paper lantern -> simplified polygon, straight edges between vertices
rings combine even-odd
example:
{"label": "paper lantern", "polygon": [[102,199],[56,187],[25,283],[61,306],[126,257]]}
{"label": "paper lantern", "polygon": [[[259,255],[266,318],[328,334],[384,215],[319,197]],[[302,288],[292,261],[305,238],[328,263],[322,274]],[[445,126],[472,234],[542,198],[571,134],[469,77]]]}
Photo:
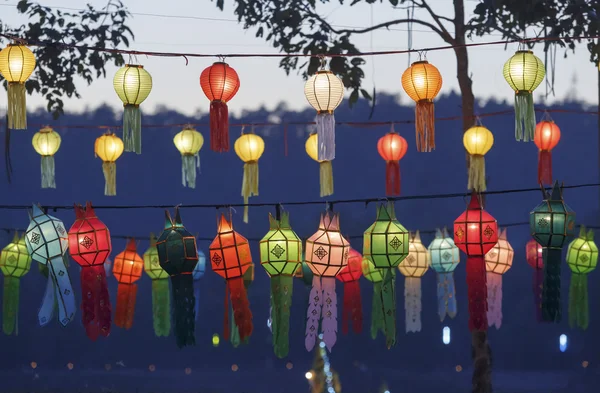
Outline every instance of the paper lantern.
{"label": "paper lantern", "polygon": [[371,321],[370,334],[372,339],[375,340],[379,331],[381,331],[385,336],[386,332],[385,319],[383,313],[382,286],[384,274],[384,270],[376,268],[372,261],[365,257],[363,257],[362,264],[362,273],[366,279],[373,283],[373,292],[371,312]]}
{"label": "paper lantern", "polygon": [[200,78],[200,84],[203,91],[207,98],[211,101],[210,110],[210,142],[211,150],[218,152],[225,152],[229,151],[229,135],[228,110],[227,103],[235,96],[239,89],[240,85],[240,81],[237,72],[227,64],[223,62],[216,62],[202,71]]}
{"label": "paper lantern", "polygon": [[494,247],[485,255],[487,288],[488,298],[488,308],[487,317],[489,326],[496,326],[497,329],[500,329],[502,322],[502,299],[503,295],[502,280],[503,275],[511,268],[514,256],[514,251],[507,239],[506,229],[499,230],[498,241]]}
{"label": "paper lantern", "polygon": [[442,78],[438,69],[427,61],[423,60],[412,63],[410,67],[403,73],[401,82],[404,90],[410,98],[416,102],[415,113],[415,125],[417,137],[416,142],[417,150],[421,152],[429,152],[435,148],[435,119],[433,99],[437,96],[442,86]]}
{"label": "paper lantern", "polygon": [[348,256],[348,265],[342,269],[336,277],[340,281],[344,283],[342,314],[342,334],[347,335],[351,324],[353,332],[357,334],[362,333],[363,314],[359,280],[362,275],[362,263],[363,257],[359,252],[351,247]]}
{"label": "paper lantern", "polygon": [[596,268],[598,261],[598,248],[594,241],[594,234],[592,230],[586,231],[585,227],[581,225],[579,237],[575,239],[569,244],[566,259],[569,266],[572,272],[569,294],[569,325],[572,327],[576,326],[585,331],[589,325],[588,286],[587,275]]}
{"label": "paper lantern", "polygon": [[473,192],[467,210],[460,215],[454,222],[454,240],[457,247],[467,255],[467,279],[469,306],[469,330],[474,331],[487,331],[488,325],[487,315],[488,305],[486,281],[486,265],[484,257],[498,242],[498,226],[496,220],[482,207],[479,194]]}
{"label": "paper lantern", "polygon": [[50,127],[44,127],[33,136],[32,143],[35,150],[41,157],[41,168],[42,188],[56,188],[55,177],[55,171],[54,156],[60,147],[61,141],[61,136]]}
{"label": "paper lantern", "polygon": [[69,252],[73,260],[81,267],[80,276],[82,295],[82,322],[88,336],[93,342],[100,336],[109,337],[112,319],[110,299],[108,289],[104,264],[112,249],[109,229],[96,215],[90,202],[87,202],[86,206],[76,205],[74,207],[76,218],[68,233]]}
{"label": "paper lantern", "polygon": [[273,346],[275,355],[280,358],[287,356],[289,351],[290,308],[292,304],[293,284],[294,273],[301,262],[302,254],[302,244],[300,239],[290,226],[288,212],[282,212],[279,220],[269,214],[270,229],[260,242],[260,252],[261,264],[269,276],[271,284],[271,295],[270,293],[272,311],[271,315],[272,319]]}
{"label": "paper lantern", "polygon": [[134,152],[141,155],[141,113],[139,106],[150,94],[152,87],[152,76],[140,65],[127,64],[116,72],[113,81],[113,86],[118,96],[124,104],[123,127],[123,134],[124,150],[127,152]]}
{"label": "paper lantern", "polygon": [[181,154],[182,158],[182,183],[184,187],[195,188],[196,180],[196,167],[200,168],[200,159],[199,152],[204,143],[204,139],[201,133],[197,131],[190,126],[186,126],[183,130],[176,134],[173,141],[177,149]]}
{"label": "paper lantern", "polygon": [[195,302],[193,280],[192,274],[198,262],[198,256],[196,238],[183,226],[178,207],[175,207],[175,220],[171,218],[169,211],[165,210],[165,226],[156,243],[160,265],[170,277],[173,294],[174,308],[173,317],[175,338],[179,348],[189,345],[195,345]]}
{"label": "paper lantern", "polygon": [[305,149],[310,158],[311,158],[319,163],[320,171],[320,196],[323,197],[333,195],[334,186],[333,179],[332,162],[328,160],[318,160],[318,135],[314,133],[310,135],[305,144]]}
{"label": "paper lantern", "polygon": [[105,189],[104,194],[108,196],[116,196],[116,160],[120,157],[123,152],[123,141],[113,133],[108,132],[96,139],[94,147],[95,155],[100,158],[103,162],[102,168],[105,179]]}
{"label": "paper lantern", "polygon": [[465,148],[470,156],[469,172],[468,185],[468,189],[477,192],[482,192],[486,190],[485,155],[491,148],[493,146],[494,140],[493,134],[486,128],[482,126],[473,126],[466,131],[463,135],[463,143]]}
{"label": "paper lantern", "polygon": [[324,342],[330,352],[337,339],[337,298],[335,290],[335,278],[347,264],[350,247],[348,242],[342,235],[340,231],[339,214],[328,212],[321,214],[319,228],[311,237],[306,240],[305,255],[305,260],[313,274],[313,278],[309,304],[305,334],[305,346],[308,352],[313,349],[318,335],[322,333]]}
{"label": "paper lantern", "polygon": [[144,262],[144,270],[152,281],[151,294],[152,292],[152,304],[153,326],[154,332],[157,337],[166,337],[170,334],[171,326],[171,299],[169,285],[169,275],[160,265],[159,255],[156,245],[156,236],[152,233],[150,236],[150,243],[148,248],[144,253],[142,257]]}
{"label": "paper lantern", "polygon": [[344,90],[344,85],[341,79],[334,74],[330,70],[320,69],[305,82],[304,93],[310,105],[317,111],[316,124],[318,139],[318,148],[317,157],[318,161],[332,161],[335,157],[335,122],[334,111],[340,104],[343,98]]}
{"label": "paper lantern", "polygon": [[10,44],[0,52],[0,73],[8,83],[8,106],[7,110],[8,128],[20,130],[27,129],[26,98],[26,92],[25,83],[34,71],[36,64],[35,56],[29,48],[20,44]]}
{"label": "paper lantern", "polygon": [[258,162],[264,151],[265,147],[264,140],[256,134],[251,133],[249,134],[242,134],[235,142],[234,149],[239,158],[244,162],[244,169],[242,189],[242,195],[244,199],[244,212],[243,221],[248,224],[248,200],[250,196],[258,196],[259,175]]}
{"label": "paper lantern", "polygon": [[2,326],[4,334],[10,335],[14,332],[18,336],[18,317],[20,293],[20,281],[23,276],[29,272],[31,264],[31,258],[28,252],[24,237],[24,234],[20,236],[15,232],[12,242],[3,249],[0,254],[0,271],[2,271],[4,278]]}
{"label": "paper lantern", "polygon": [[405,277],[405,289],[404,293],[405,303],[405,324],[406,332],[420,332],[422,326],[421,319],[422,301],[421,278],[428,270],[430,263],[430,256],[428,250],[422,243],[418,230],[415,234],[411,234],[409,244],[409,254],[398,266],[399,270]]}
{"label": "paper lantern", "polygon": [[559,142],[561,134],[559,127],[550,119],[540,121],[535,128],[534,142],[539,149],[538,162],[538,175],[537,180],[538,184],[543,184],[552,185],[552,158],[551,151]]}
{"label": "paper lantern", "polygon": [[127,243],[126,249],[114,258],[113,270],[113,274],[118,282],[116,310],[114,320],[115,325],[120,328],[129,329],[132,327],[135,309],[137,290],[137,282],[141,277],[144,266],[144,262],[142,258],[136,251],[136,243],[134,238],[130,238]]}
{"label": "paper lantern", "polygon": [[446,228],[442,231],[438,229],[434,239],[430,244],[428,248],[431,260],[431,268],[436,272],[437,280],[438,315],[442,323],[447,315],[451,318],[455,317],[457,313],[457,306],[453,273],[460,261],[460,253],[458,248],[455,244],[453,238],[448,235]]}
{"label": "paper lantern", "polygon": [[543,80],[545,75],[545,67],[541,60],[528,50],[519,50],[504,64],[503,71],[504,77],[509,85],[515,92],[515,103],[514,101],[516,119],[515,124],[515,136],[517,141],[523,141],[527,142],[534,139],[534,133],[536,122],[533,100],[533,92],[540,84]]}
{"label": "paper lantern", "polygon": [[542,295],[542,319],[546,322],[560,322],[562,315],[560,303],[560,279],[562,247],[574,236],[575,214],[564,202],[562,194],[562,189],[556,181],[551,193],[542,188],[544,199],[530,214],[530,230],[533,237],[542,247],[544,271],[544,277]]}
{"label": "paper lantern", "polygon": [[34,205],[29,213],[30,223],[26,231],[25,240],[27,249],[33,260],[47,267],[48,271],[48,279],[43,301],[38,313],[39,326],[44,326],[49,323],[53,316],[54,308],[58,307],[58,320],[64,327],[73,319],[76,309],[74,294],[67,268],[67,260],[66,253],[69,247],[67,233],[63,221],[44,213],[38,205]]}
{"label": "paper lantern", "polygon": [[391,196],[396,196],[400,195],[400,166],[399,161],[405,156],[408,146],[406,140],[398,134],[392,131],[380,138],[377,145],[377,149],[380,155],[386,162],[386,195]]}
{"label": "paper lantern", "polygon": [[200,279],[204,276],[206,268],[206,259],[205,254],[199,248],[197,251],[198,257],[198,261],[192,273],[193,283],[194,288],[195,310],[195,321],[198,321],[199,316],[200,312],[200,298],[201,292]]}
{"label": "paper lantern", "polygon": [[534,270],[532,285],[534,298],[534,303],[538,322],[542,322],[542,294],[544,277],[543,248],[537,242],[535,239],[530,239],[526,245],[526,258],[527,262]]}
{"label": "paper lantern", "polygon": [[218,225],[217,235],[209,247],[210,260],[213,271],[222,277],[226,280],[225,310],[224,327],[224,338],[229,340],[228,311],[228,295],[232,304],[235,324],[239,330],[240,339],[244,340],[252,334],[253,327],[252,320],[252,315],[249,302],[244,284],[244,274],[252,264],[252,258],[249,245],[247,239],[235,231],[231,222],[226,219],[224,215],[221,215]]}

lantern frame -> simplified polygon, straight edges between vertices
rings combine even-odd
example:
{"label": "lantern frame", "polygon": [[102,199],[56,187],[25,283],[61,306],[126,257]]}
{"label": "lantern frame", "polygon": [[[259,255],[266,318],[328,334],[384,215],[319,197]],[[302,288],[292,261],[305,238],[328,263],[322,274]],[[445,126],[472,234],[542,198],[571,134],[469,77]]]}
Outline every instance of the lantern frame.
{"label": "lantern frame", "polygon": [[276,219],[269,213],[270,231],[259,241],[261,264],[270,277],[278,275],[282,275],[293,276],[302,260],[302,242],[298,236],[293,230],[289,224],[289,212],[282,212],[280,221]]}
{"label": "lantern frame", "polygon": [[514,250],[510,243],[507,241],[506,230],[499,229],[498,241],[494,247],[485,255],[486,269],[488,273],[504,274],[512,267],[514,256]]}
{"label": "lantern frame", "polygon": [[157,239],[153,232],[150,236],[150,244],[148,248],[144,253],[142,257],[144,264],[144,270],[149,277],[153,280],[160,279],[165,279],[169,277],[169,274],[160,266],[160,262],[158,252],[156,245]]}
{"label": "lantern frame", "polygon": [[568,207],[564,202],[562,194],[562,187],[560,187],[556,181],[551,194],[546,192],[545,188],[541,187],[542,192],[544,196],[544,200],[530,212],[530,228],[532,237],[543,247],[561,249],[568,240],[572,238],[574,234],[575,218],[575,212]]}
{"label": "lantern frame", "polygon": [[585,226],[581,226],[579,236],[569,244],[566,257],[567,263],[573,273],[580,274],[587,274],[594,270],[597,267],[599,254],[598,247],[594,241],[592,229],[586,232]]}
{"label": "lantern frame", "polygon": [[348,254],[348,262],[345,268],[341,269],[336,278],[340,281],[345,283],[359,280],[363,274],[362,267],[363,257],[358,251],[351,247]]}
{"label": "lantern frame", "polygon": [[438,273],[452,273],[460,262],[460,250],[456,245],[453,238],[449,236],[446,227],[443,231],[437,230],[435,239],[429,244],[428,249],[430,256],[430,265],[432,269]]}
{"label": "lantern frame", "polygon": [[141,256],[137,252],[136,242],[134,238],[130,238],[124,251],[123,251],[116,256],[113,261],[113,274],[114,276],[120,284],[133,284],[141,278],[144,267],[144,262]]}
{"label": "lantern frame", "polygon": [[469,256],[484,256],[495,246],[498,241],[498,227],[496,219],[481,206],[480,195],[473,191],[467,210],[460,215],[454,222],[454,233],[455,243],[457,247]]}
{"label": "lantern frame", "polygon": [[306,240],[305,252],[304,259],[314,275],[325,277],[335,277],[346,266],[350,247],[349,243],[340,232],[339,219],[339,213],[332,213],[328,211],[321,215],[319,227],[316,233]]}
{"label": "lantern frame", "polygon": [[4,247],[0,253],[0,270],[5,276],[21,278],[30,271],[32,259],[27,249],[24,237],[24,233],[20,236],[16,231],[13,240],[8,245]]}
{"label": "lantern frame", "polygon": [[91,202],[87,202],[85,209],[80,205],[75,205],[76,219],[68,232],[69,252],[73,260],[82,267],[89,266],[103,265],[105,261],[111,253],[112,248],[110,232],[106,225],[98,218],[93,209]]}
{"label": "lantern frame", "polygon": [[246,238],[235,231],[232,222],[226,218],[222,213],[218,224],[217,235],[209,247],[210,258],[212,270],[219,275],[227,280],[242,277],[246,272],[252,263],[252,258],[248,241]]}
{"label": "lantern frame", "polygon": [[377,209],[377,217],[375,222],[364,232],[363,241],[363,255],[367,256],[374,264],[378,268],[395,268],[409,255],[409,232],[397,221],[395,213],[394,204],[390,202],[386,204],[380,204]]}
{"label": "lantern frame", "polygon": [[419,231],[415,233],[411,233],[409,243],[409,253],[405,259],[398,265],[400,272],[406,277],[411,277],[418,278],[423,277],[428,270],[431,264],[431,257],[429,251],[422,243]]}

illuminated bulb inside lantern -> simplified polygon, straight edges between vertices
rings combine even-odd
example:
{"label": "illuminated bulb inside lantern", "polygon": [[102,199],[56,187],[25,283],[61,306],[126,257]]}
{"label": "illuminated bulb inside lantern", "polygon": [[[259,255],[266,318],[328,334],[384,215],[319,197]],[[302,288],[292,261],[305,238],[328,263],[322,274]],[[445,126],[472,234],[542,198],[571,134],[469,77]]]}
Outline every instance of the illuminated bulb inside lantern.
{"label": "illuminated bulb inside lantern", "polygon": [[310,372],[306,372],[305,374],[305,378],[309,380],[312,379],[313,375],[312,372],[308,371]]}
{"label": "illuminated bulb inside lantern", "polygon": [[543,251],[542,247],[538,247],[538,253],[542,253]]}
{"label": "illuminated bulb inside lantern", "polygon": [[582,245],[582,249],[587,249],[585,250],[589,249],[589,247],[587,243],[585,243]]}
{"label": "illuminated bulb inside lantern", "polygon": [[475,224],[471,224],[470,227],[471,230],[475,230],[477,229],[477,225]]}
{"label": "illuminated bulb inside lantern", "polygon": [[412,83],[414,86],[416,91],[417,90],[426,87],[426,81],[423,75],[417,75],[412,79]]}
{"label": "illuminated bulb inside lantern", "polygon": [[10,73],[13,74],[20,74],[24,67],[23,57],[21,56],[9,56],[9,63]]}

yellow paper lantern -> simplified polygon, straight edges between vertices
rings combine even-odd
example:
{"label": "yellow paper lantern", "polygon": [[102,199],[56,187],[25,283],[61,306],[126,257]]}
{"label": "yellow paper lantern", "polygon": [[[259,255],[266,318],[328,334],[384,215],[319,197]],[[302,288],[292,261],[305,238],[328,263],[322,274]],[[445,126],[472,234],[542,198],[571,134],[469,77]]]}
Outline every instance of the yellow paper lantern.
{"label": "yellow paper lantern", "polygon": [[116,160],[122,155],[124,148],[123,140],[110,131],[96,139],[94,147],[95,155],[103,161],[103,166],[102,166],[105,179],[105,195],[110,196],[116,196]]}
{"label": "yellow paper lantern", "polygon": [[127,152],[136,151],[134,152],[141,155],[141,113],[138,106],[147,98],[151,91],[152,87],[152,76],[140,65],[134,65],[128,64],[118,70],[115,75],[113,81],[113,85],[116,93],[124,104],[123,127],[123,132],[124,150]]}
{"label": "yellow paper lantern", "polygon": [[10,44],[0,52],[0,73],[8,81],[8,106],[7,110],[8,124],[8,129],[27,129],[26,104],[26,95],[25,82],[31,75],[36,65],[36,60],[32,51],[26,46],[19,44]]}
{"label": "yellow paper lantern", "polygon": [[323,197],[333,195],[333,178],[332,165],[331,161],[318,159],[318,135],[314,133],[310,135],[305,144],[305,149],[310,158],[318,162],[320,167],[320,196]]}
{"label": "yellow paper lantern", "polygon": [[481,192],[486,190],[485,170],[485,162],[484,155],[490,150],[493,145],[494,139],[493,134],[485,127],[478,125],[470,128],[463,134],[463,144],[470,156],[469,176],[468,185],[468,190],[474,190],[477,192]]}
{"label": "yellow paper lantern", "polygon": [[184,187],[195,188],[196,176],[196,171],[195,166],[199,168],[200,166],[200,161],[199,152],[204,143],[204,139],[201,133],[200,133],[190,126],[186,126],[183,130],[176,134],[173,140],[176,148],[178,149],[182,156],[182,183]]}
{"label": "yellow paper lantern", "polygon": [[258,196],[258,190],[259,178],[258,161],[264,151],[265,147],[264,140],[259,136],[252,133],[247,134],[242,134],[235,142],[234,149],[239,158],[244,162],[244,169],[242,189],[242,195],[244,199],[244,222],[248,223],[248,200],[250,196]]}
{"label": "yellow paper lantern", "polygon": [[56,188],[55,177],[55,170],[54,155],[58,150],[61,143],[61,136],[51,128],[47,126],[33,135],[32,144],[36,152],[41,155],[41,164],[42,188]]}

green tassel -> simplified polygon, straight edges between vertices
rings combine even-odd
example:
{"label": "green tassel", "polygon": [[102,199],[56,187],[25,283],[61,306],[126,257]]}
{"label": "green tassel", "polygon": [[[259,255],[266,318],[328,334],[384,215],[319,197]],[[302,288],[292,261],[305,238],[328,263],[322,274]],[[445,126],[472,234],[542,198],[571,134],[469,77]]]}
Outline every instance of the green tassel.
{"label": "green tassel", "polygon": [[276,357],[283,358],[289,354],[289,347],[290,309],[292,300],[293,284],[293,276],[280,275],[271,277],[272,318],[272,324],[274,351]]}
{"label": "green tassel", "polygon": [[376,339],[378,331],[381,331],[385,333],[385,322],[383,314],[383,307],[381,294],[382,288],[382,282],[373,283],[374,287],[372,304],[371,317],[371,337],[374,341]]}
{"label": "green tassel", "polygon": [[3,331],[6,335],[10,335],[14,332],[18,336],[18,314],[20,290],[20,278],[9,276],[5,276],[4,279],[3,308]]}
{"label": "green tassel", "polygon": [[588,287],[587,276],[588,275],[573,273],[571,278],[569,298],[569,324],[572,329],[575,326],[585,330],[589,327],[589,322]]}
{"label": "green tassel", "polygon": [[157,337],[166,337],[170,334],[171,326],[170,312],[171,306],[169,287],[169,282],[168,277],[164,279],[160,279],[152,280],[152,298],[153,320],[154,332]]}
{"label": "green tassel", "polygon": [[386,344],[388,349],[395,345],[396,339],[396,312],[395,289],[395,269],[390,268],[386,270],[382,285],[381,293],[385,326]]}
{"label": "green tassel", "polygon": [[123,135],[124,151],[129,152],[134,152],[137,154],[141,154],[141,113],[139,106],[131,105],[125,105],[123,119]]}
{"label": "green tassel", "polygon": [[542,317],[545,322],[560,322],[562,317],[561,304],[561,281],[560,277],[561,273],[561,258],[562,250],[553,248],[543,248],[542,252],[544,263],[544,278],[542,294]]}
{"label": "green tassel", "polygon": [[55,165],[53,156],[42,156],[41,159],[42,188],[56,188],[55,177]]}
{"label": "green tassel", "polygon": [[517,141],[521,141],[528,142],[533,140],[534,138],[536,124],[536,120],[532,93],[528,92],[518,92],[515,96],[515,137]]}
{"label": "green tassel", "polygon": [[24,83],[13,82],[8,84],[8,106],[7,110],[8,124],[8,129],[19,130],[27,129],[26,100],[26,91]]}

